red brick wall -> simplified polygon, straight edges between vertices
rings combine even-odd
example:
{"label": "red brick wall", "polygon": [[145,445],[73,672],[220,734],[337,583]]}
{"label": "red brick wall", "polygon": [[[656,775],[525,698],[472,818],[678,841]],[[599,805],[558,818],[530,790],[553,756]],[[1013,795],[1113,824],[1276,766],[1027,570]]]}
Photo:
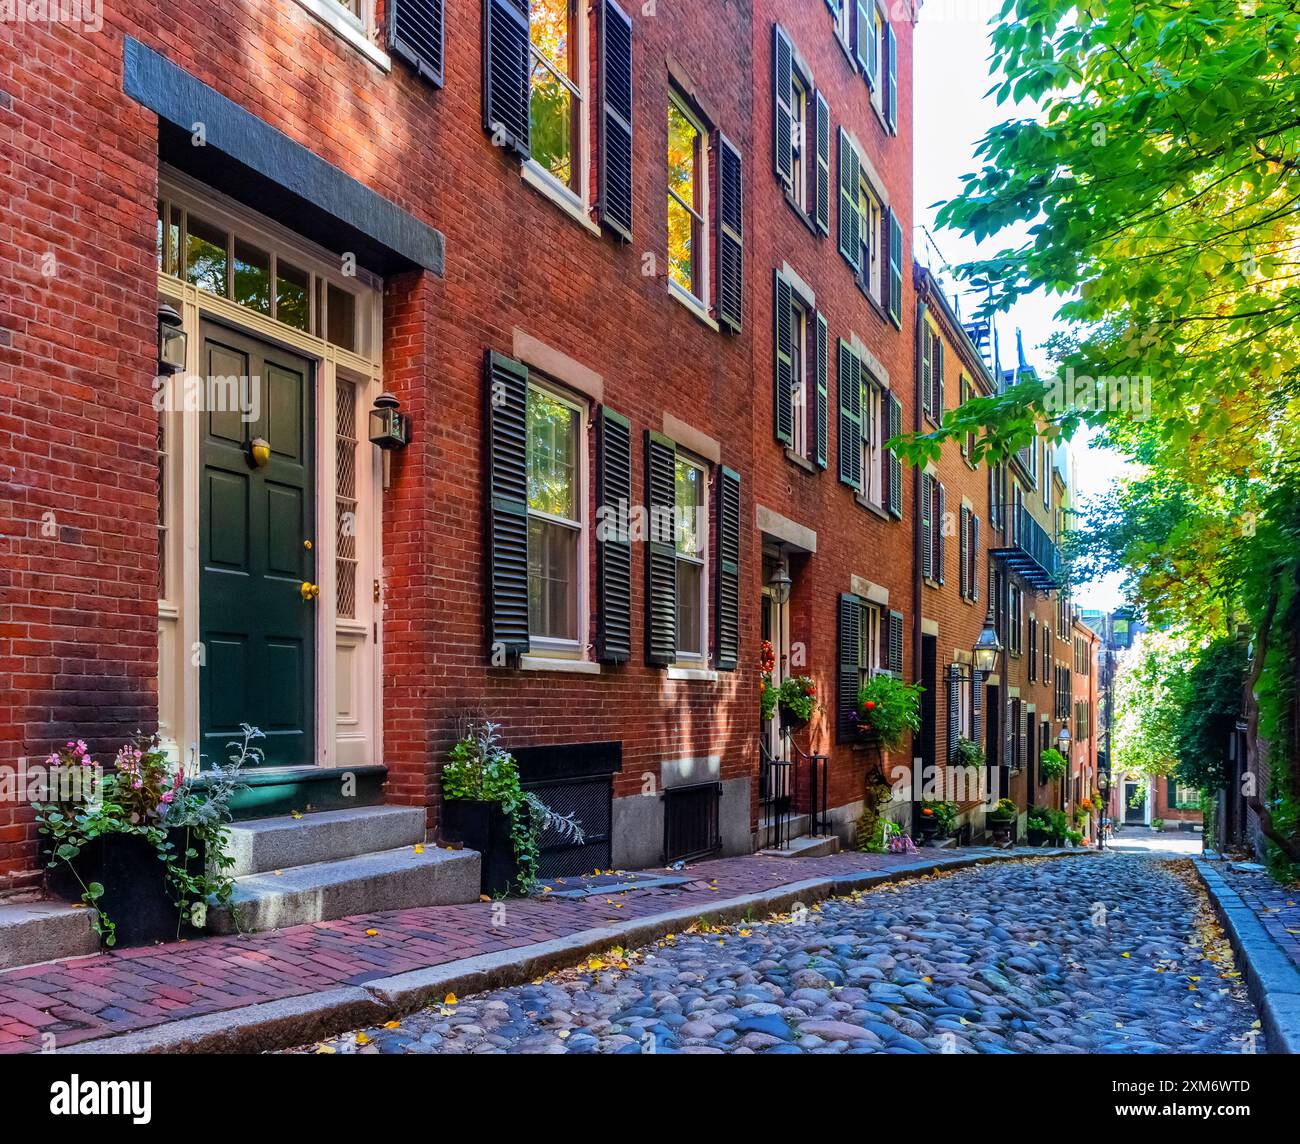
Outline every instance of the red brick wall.
{"label": "red brick wall", "polygon": [[[912,532],[912,476],[904,470],[903,521],[884,520],[857,503],[853,490],[838,481],[836,342],[855,333],[887,370],[892,391],[902,402],[904,431],[913,425],[915,295],[909,270],[912,257],[912,24],[893,11],[893,26],[898,42],[898,135],[887,134],[870,103],[870,90],[836,38],[825,0],[756,0],[752,28],[753,86],[752,172],[749,183],[750,327],[753,340],[753,486],[756,502],[817,533],[817,553],[792,564],[792,641],[807,645],[807,666],[794,671],[814,677],[827,709],[796,742],[803,749],[827,753],[830,759],[829,806],[844,807],[861,799],[866,770],[876,765],[875,749],[837,744],[834,735],[838,598],[857,575],[889,589],[889,607],[905,613],[905,677],[913,673]],[[814,291],[817,308],[828,316],[830,345],[830,440],[828,469],[811,473],[787,458],[784,446],[775,440],[773,420],[773,272],[786,264]],[[772,35],[775,21],[785,29],[829,104],[831,117],[831,234],[814,234],[787,201],[773,164]],[[853,132],[885,184],[905,237],[902,330],[885,318],[864,298],[838,248],[838,162],[835,127],[843,123]],[[747,598],[756,601],[761,594],[761,561],[749,564]],[[757,662],[757,634],[746,645],[745,660]],[[888,767],[909,763],[905,754],[887,759]],[[747,716],[747,726],[757,727],[757,715]]]}

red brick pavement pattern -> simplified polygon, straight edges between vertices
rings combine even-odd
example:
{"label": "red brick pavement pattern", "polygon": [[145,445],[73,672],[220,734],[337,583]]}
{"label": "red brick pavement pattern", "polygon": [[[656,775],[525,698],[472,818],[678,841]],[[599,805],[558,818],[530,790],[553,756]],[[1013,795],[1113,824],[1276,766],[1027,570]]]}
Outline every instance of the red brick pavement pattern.
{"label": "red brick pavement pattern", "polygon": [[1248,908],[1254,912],[1267,932],[1288,956],[1296,967],[1300,970],[1300,885],[1286,886],[1280,884],[1265,872],[1236,870],[1229,862],[1215,866],[1232,889],[1236,891]]}
{"label": "red brick pavement pattern", "polygon": [[[368,981],[496,951],[517,948],[628,920],[734,897],[824,875],[844,875],[915,863],[915,858],[853,852],[822,858],[782,859],[754,855],[703,862],[689,867],[690,884],[671,888],[649,888],[577,899],[536,899],[509,903],[501,925],[493,925],[493,903],[475,903],[368,914],[249,936],[215,937],[119,951],[0,972],[0,1053],[39,1051],[47,1034],[53,1034],[57,1048],[173,1021]],[[948,856],[938,851],[936,865]]]}

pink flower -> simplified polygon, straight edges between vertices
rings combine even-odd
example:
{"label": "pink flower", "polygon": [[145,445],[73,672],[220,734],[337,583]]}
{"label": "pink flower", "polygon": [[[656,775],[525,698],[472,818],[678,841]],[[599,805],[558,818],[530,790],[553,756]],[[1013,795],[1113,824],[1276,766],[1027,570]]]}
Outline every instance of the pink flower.
{"label": "pink flower", "polygon": [[46,764],[49,766],[58,766],[61,762],[61,758],[57,752],[53,752],[46,758]]}
{"label": "pink flower", "polygon": [[174,791],[168,791],[162,795],[159,801],[162,804],[169,804],[172,800],[174,795]]}
{"label": "pink flower", "polygon": [[142,789],[143,783],[141,779],[136,779],[132,784],[132,788],[136,790]]}

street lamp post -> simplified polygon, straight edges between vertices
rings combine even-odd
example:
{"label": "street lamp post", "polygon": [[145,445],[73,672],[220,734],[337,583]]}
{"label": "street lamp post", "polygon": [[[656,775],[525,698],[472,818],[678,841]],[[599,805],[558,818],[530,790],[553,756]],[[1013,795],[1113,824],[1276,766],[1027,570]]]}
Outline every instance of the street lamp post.
{"label": "street lamp post", "polygon": [[1100,807],[1099,811],[1098,850],[1104,850],[1109,811],[1109,778],[1105,772],[1098,772],[1098,787]]}
{"label": "street lamp post", "polygon": [[[998,666],[1000,657],[1004,649],[998,636],[992,600],[980,634],[972,650],[972,687],[975,686],[975,672],[979,672],[984,677],[991,675]],[[1004,680],[998,695],[1004,695],[1006,685]]]}

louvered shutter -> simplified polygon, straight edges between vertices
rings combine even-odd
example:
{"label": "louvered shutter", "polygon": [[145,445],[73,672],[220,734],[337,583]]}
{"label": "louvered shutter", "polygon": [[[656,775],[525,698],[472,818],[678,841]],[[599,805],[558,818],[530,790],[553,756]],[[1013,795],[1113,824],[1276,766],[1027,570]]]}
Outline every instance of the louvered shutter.
{"label": "louvered shutter", "polygon": [[676,542],[674,526],[676,444],[660,434],[646,429],[646,496],[650,519],[650,538],[647,544],[646,623],[646,662],[651,665],[666,666],[676,661]]}
{"label": "louvered shutter", "polygon": [[896,611],[890,611],[888,617],[889,632],[888,637],[888,671],[901,678],[903,671],[903,613]]}
{"label": "louvered shutter", "polygon": [[956,759],[960,725],[960,688],[962,682],[960,668],[957,664],[950,664],[948,674],[947,746],[946,761],[951,764]]}
{"label": "louvered shutter", "polygon": [[857,712],[857,700],[860,684],[859,651],[861,636],[861,601],[855,594],[846,593],[839,595],[838,608],[837,663],[837,700],[836,723],[840,743],[851,741],[855,735],[857,721],[850,717]]}
{"label": "louvered shutter", "polygon": [[978,744],[982,744],[982,720],[983,706],[984,674],[977,670],[972,670],[972,700],[971,704],[972,716],[972,740]]}
{"label": "louvered shutter", "polygon": [[718,537],[716,546],[717,562],[715,667],[722,671],[733,671],[737,668],[740,646],[740,576],[741,512],[740,475],[726,466],[719,469],[717,517]]}
{"label": "louvered shutter", "polygon": [[840,251],[855,270],[860,270],[860,221],[858,215],[858,186],[860,178],[860,169],[857,152],[848,134],[841,125],[838,134],[839,214],[838,238]]}
{"label": "louvered shutter", "polygon": [[[895,450],[890,448],[888,459],[889,483],[889,513],[900,520],[903,514],[902,505],[902,463]],[[889,396],[889,432],[891,440],[901,435],[901,424],[902,420],[901,403],[891,392]]]}
{"label": "louvered shutter", "polygon": [[945,531],[947,518],[946,513],[946,490],[942,483],[936,483],[937,495],[936,517],[933,530],[935,539],[936,555],[936,578],[940,584],[945,584],[946,548],[946,540]]}
{"label": "louvered shutter", "polygon": [[920,524],[922,540],[922,576],[924,581],[932,581],[934,574],[933,523],[933,504],[934,500],[933,489],[934,481],[930,475],[923,473],[921,477],[920,508]]}
{"label": "louvered shutter", "polygon": [[412,67],[425,80],[441,88],[444,81],[444,0],[389,0],[387,16],[388,50]]}
{"label": "louvered shutter", "polygon": [[818,230],[828,236],[830,228],[830,167],[831,127],[829,105],[819,90],[815,98],[816,118],[816,169],[814,181],[814,221]]}
{"label": "louvered shutter", "polygon": [[521,363],[489,350],[485,360],[487,498],[488,620],[489,662],[496,666],[517,662],[518,656],[529,651],[529,614],[527,404],[528,368]]}
{"label": "louvered shutter", "polygon": [[777,270],[774,274],[774,427],[776,440],[788,446],[793,447],[793,349],[794,327],[792,309],[792,290],[790,284]]}
{"label": "louvered shutter", "polygon": [[970,598],[969,521],[970,511],[964,504],[960,509],[959,516],[960,523],[959,530],[959,590],[962,598]]}
{"label": "louvered shutter", "polygon": [[903,237],[901,224],[891,208],[888,212],[889,244],[889,314],[900,328],[902,323],[903,256]]}
{"label": "louvered shutter", "polygon": [[[602,224],[625,241],[632,241],[633,215],[633,174],[632,163],[633,141],[633,66],[632,21],[614,0],[601,0],[600,8],[599,115],[600,136],[598,158],[599,213]],[[720,257],[725,270],[725,249]]]}
{"label": "louvered shutter", "polygon": [[778,178],[787,189],[792,189],[793,175],[792,141],[794,126],[792,109],[793,101],[793,59],[792,48],[789,38],[779,25],[773,25],[773,96],[774,118],[774,170]]}
{"label": "louvered shutter", "polygon": [[869,37],[867,79],[873,89],[877,86],[880,80],[879,72],[880,68],[880,44],[876,29],[874,12],[869,22]]}
{"label": "louvered shutter", "polygon": [[839,415],[837,429],[839,457],[839,480],[859,491],[861,487],[861,365],[856,355],[844,340],[838,341],[837,366],[837,383]]}
{"label": "louvered shutter", "polygon": [[483,105],[484,127],[496,143],[513,150],[527,158],[530,154],[530,106],[529,102],[530,42],[529,10],[527,0],[484,0],[483,73]]}
{"label": "louvered shutter", "polygon": [[922,413],[928,418],[932,418],[932,403],[933,337],[928,323],[923,320],[920,327],[921,383]]}
{"label": "louvered shutter", "polygon": [[1020,712],[1019,745],[1019,764],[1022,769],[1027,765],[1028,757],[1027,745],[1028,741],[1028,732],[1029,714],[1023,702],[1019,704]]}
{"label": "louvered shutter", "polygon": [[871,35],[873,22],[869,16],[871,0],[854,0],[856,12],[856,38],[855,53],[857,62],[865,77],[870,75],[870,51]]}
{"label": "louvered shutter", "polygon": [[898,111],[897,44],[895,34],[891,26],[886,26],[885,64],[886,70],[886,99],[887,121],[892,132],[897,133]]}
{"label": "louvered shutter", "polygon": [[744,263],[743,256],[743,166],[740,151],[720,132],[718,138],[720,199],[718,244],[719,254],[718,321],[734,333],[739,333],[742,327]]}
{"label": "louvered shutter", "polygon": [[631,608],[632,550],[629,523],[632,501],[632,443],[629,419],[606,407],[602,407],[597,422],[597,503],[600,520],[597,532],[597,656],[604,663],[624,663],[631,658]]}
{"label": "louvered shutter", "polygon": [[979,537],[980,521],[978,517],[973,515],[971,521],[970,560],[971,560],[970,580],[972,599],[978,603],[979,597]]}
{"label": "louvered shutter", "polygon": [[944,374],[945,352],[944,343],[940,337],[934,336],[934,353],[933,370],[934,384],[933,417],[936,424],[942,424],[945,406],[945,387]]}
{"label": "louvered shutter", "polygon": [[818,467],[824,469],[828,466],[829,452],[829,360],[829,339],[827,316],[819,312],[816,316],[816,445],[815,460]]}

